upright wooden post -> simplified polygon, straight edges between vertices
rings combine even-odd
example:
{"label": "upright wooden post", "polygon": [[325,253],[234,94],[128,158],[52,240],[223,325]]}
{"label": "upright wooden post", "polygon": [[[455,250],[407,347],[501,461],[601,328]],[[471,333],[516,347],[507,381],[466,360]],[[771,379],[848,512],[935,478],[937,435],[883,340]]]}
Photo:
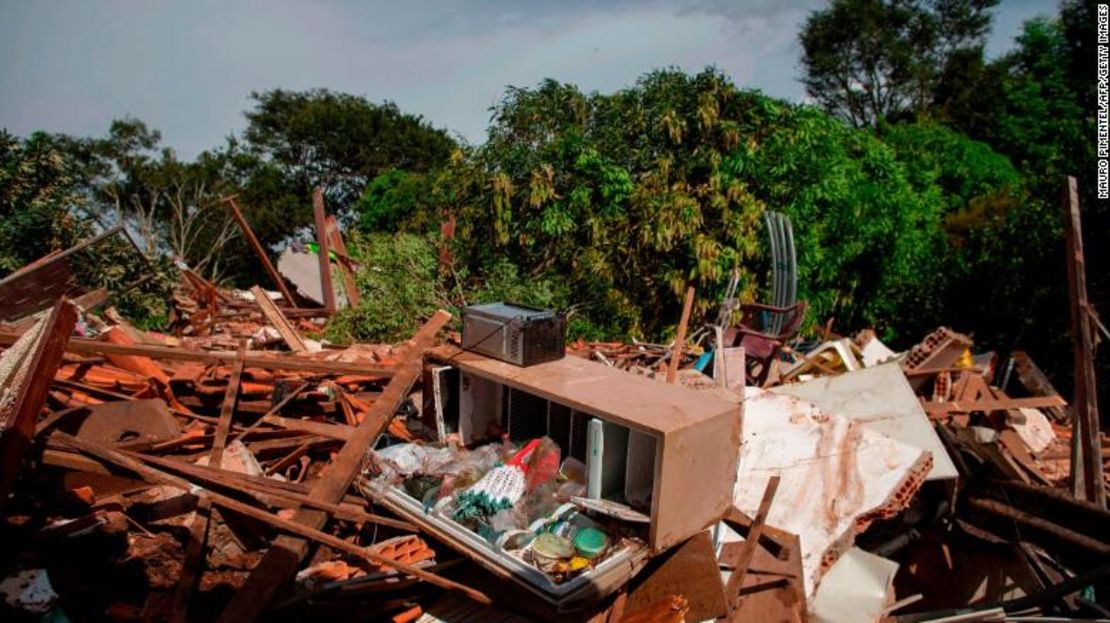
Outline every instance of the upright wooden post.
{"label": "upright wooden post", "polygon": [[322,188],[318,187],[314,189],[313,203],[321,278],[321,285],[323,293],[324,307],[333,313],[337,308],[330,264],[330,248],[327,230],[327,222]]}
{"label": "upright wooden post", "polygon": [[1099,421],[1095,378],[1093,337],[1087,297],[1080,211],[1076,179],[1068,175],[1063,192],[1065,219],[1066,260],[1075,363],[1072,421],[1071,475],[1073,494],[1077,499],[1093,502],[1105,509],[1106,502],[1101,453]]}
{"label": "upright wooden post", "polygon": [[327,228],[330,241],[339,260],[338,265],[344,284],[344,288],[349,307],[357,307],[360,299],[354,274],[351,268],[351,261],[336,219],[332,216],[327,216]]}
{"label": "upright wooden post", "polygon": [[264,249],[237,206],[234,196],[230,196],[223,199],[228,202],[232,216],[273,282],[278,288],[289,307],[297,308],[296,301],[280,275],[270,260]]}
{"label": "upright wooden post", "polygon": [[694,287],[688,287],[686,294],[679,326],[678,327],[674,346],[668,368],[666,380],[669,383],[674,383],[676,379],[679,366],[681,362],[690,314],[691,314],[695,293]]}

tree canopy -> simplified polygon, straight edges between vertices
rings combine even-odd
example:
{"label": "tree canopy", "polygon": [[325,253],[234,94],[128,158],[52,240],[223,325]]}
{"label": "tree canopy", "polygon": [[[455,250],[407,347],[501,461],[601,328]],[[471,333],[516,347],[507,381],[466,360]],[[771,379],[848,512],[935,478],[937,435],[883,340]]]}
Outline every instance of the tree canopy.
{"label": "tree canopy", "polygon": [[989,11],[999,0],[833,0],[828,8],[811,13],[799,36],[803,51],[804,83],[808,91],[825,109],[858,127],[874,126],[882,119],[889,119],[908,112],[920,112],[930,105],[937,90],[945,88],[943,79],[958,80],[953,74],[971,58],[981,54],[984,37],[990,26]]}
{"label": "tree canopy", "polygon": [[326,188],[330,199],[343,209],[347,208],[363,191],[372,178],[392,168],[413,171],[425,171],[445,163],[456,145],[444,130],[434,128],[421,117],[403,112],[392,102],[375,104],[362,97],[320,89],[302,91],[276,90],[251,93],[255,108],[246,112],[248,124],[243,136],[248,151],[278,168],[284,178],[298,188],[310,189],[318,185]]}

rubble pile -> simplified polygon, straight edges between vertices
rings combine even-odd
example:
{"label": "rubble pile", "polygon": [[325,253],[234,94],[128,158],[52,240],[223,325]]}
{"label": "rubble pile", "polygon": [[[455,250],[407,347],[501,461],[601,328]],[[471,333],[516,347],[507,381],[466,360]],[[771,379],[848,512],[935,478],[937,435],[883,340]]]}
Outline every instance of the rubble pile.
{"label": "rubble pile", "polygon": [[[488,349],[533,349],[513,325],[482,351],[459,348],[468,335],[439,340],[452,317],[438,311],[405,343],[333,345],[319,338],[331,312],[358,299],[342,237],[320,208],[318,242],[287,252],[277,268],[256,248],[277,289],[223,290],[182,265],[170,332],[140,331],[107,304],[107,293],[64,287],[65,296],[39,296],[31,283],[55,260],[47,257],[0,282],[0,295],[21,306],[0,325],[0,440],[3,446],[0,589],[6,620],[302,620],[309,617],[405,621],[827,621],[1023,620],[1108,617],[1110,511],[1076,492],[1083,487],[1105,493],[1108,438],[1096,434],[1101,469],[1078,482],[1072,467],[1077,438],[1066,403],[1027,353],[976,353],[973,339],[942,326],[902,354],[889,349],[869,331],[807,344],[794,334],[800,322],[778,322],[790,336],[728,326],[736,301],[727,301],[717,323],[686,334],[692,291],[674,344],[576,342],[534,365],[518,365]],[[758,307],[759,313],[805,311],[803,305]]]}

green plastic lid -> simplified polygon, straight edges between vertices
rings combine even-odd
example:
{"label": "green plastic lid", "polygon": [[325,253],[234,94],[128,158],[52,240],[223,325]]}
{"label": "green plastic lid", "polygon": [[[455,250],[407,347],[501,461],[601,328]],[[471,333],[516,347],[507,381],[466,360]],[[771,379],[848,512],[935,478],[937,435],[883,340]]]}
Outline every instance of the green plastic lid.
{"label": "green plastic lid", "polygon": [[603,552],[608,545],[608,538],[606,534],[597,528],[585,527],[577,531],[574,538],[574,546],[578,553],[585,558],[590,559],[595,558]]}

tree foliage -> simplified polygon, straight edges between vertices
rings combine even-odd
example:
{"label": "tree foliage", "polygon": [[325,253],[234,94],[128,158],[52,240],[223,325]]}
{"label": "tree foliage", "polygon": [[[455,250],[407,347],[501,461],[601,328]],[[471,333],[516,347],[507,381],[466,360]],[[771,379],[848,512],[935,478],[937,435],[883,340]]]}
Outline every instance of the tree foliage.
{"label": "tree foliage", "polygon": [[808,91],[825,109],[858,127],[875,126],[880,120],[894,118],[907,112],[922,112],[929,106],[940,83],[970,57],[981,56],[982,44],[990,23],[989,9],[996,5],[999,0],[833,0],[829,8],[812,12],[799,36],[803,51],[804,83]]}
{"label": "tree foliage", "polygon": [[49,135],[37,133],[25,139],[20,139],[0,129],[0,277],[5,275],[71,240],[73,235],[71,224],[75,217],[72,210],[81,200],[72,165],[57,148]]}
{"label": "tree foliage", "polygon": [[534,89],[511,88],[494,113],[487,144],[460,155],[445,171],[419,176],[385,175],[373,181],[360,206],[364,224],[381,223],[381,214],[403,215],[400,228],[428,232],[452,214],[459,224],[454,249],[465,273],[488,279],[495,264],[510,264],[529,279],[551,283],[581,315],[578,330],[660,337],[675,319],[686,283],[697,285],[702,312],[713,304],[731,268],[743,268],[746,298],[763,296],[768,267],[760,215],[769,208],[784,211],[792,218],[797,240],[800,296],[809,301],[813,321],[835,318],[840,327],[872,326],[909,335],[932,328],[961,262],[983,268],[983,253],[968,259],[956,251],[984,229],[984,218],[967,218],[1014,196],[1020,183],[1008,161],[985,146],[935,124],[892,127],[887,140],[848,126],[813,107],[797,106],[737,88],[712,68],[692,76],[673,69],[648,73],[634,87],[611,94],[583,93],[573,86],[546,80]]}
{"label": "tree foliage", "polygon": [[327,189],[329,198],[341,210],[348,208],[362,193],[370,179],[392,168],[410,171],[425,171],[446,162],[455,144],[445,131],[434,128],[421,117],[403,112],[392,102],[375,104],[362,97],[321,89],[302,91],[275,90],[252,93],[254,108],[246,113],[248,124],[243,138],[249,150],[277,168],[294,193],[321,186]]}

